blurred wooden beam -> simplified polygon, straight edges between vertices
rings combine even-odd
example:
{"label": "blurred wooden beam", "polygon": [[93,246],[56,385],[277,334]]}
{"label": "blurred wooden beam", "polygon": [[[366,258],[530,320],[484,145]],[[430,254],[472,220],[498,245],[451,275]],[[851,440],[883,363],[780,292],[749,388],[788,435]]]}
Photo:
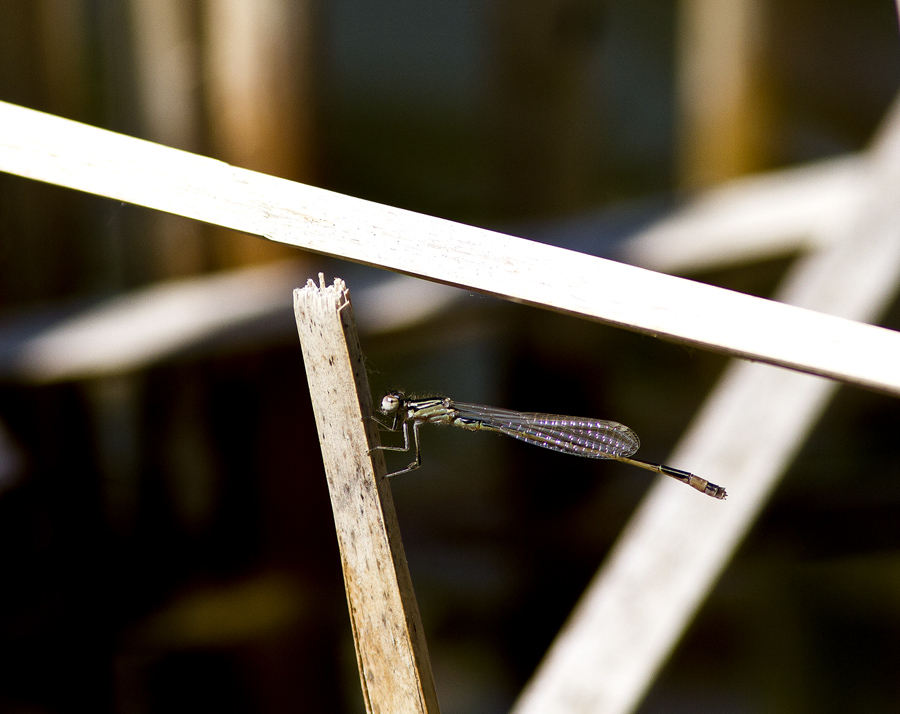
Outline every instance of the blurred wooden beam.
{"label": "blurred wooden beam", "polygon": [[[253,170],[294,180],[309,181],[314,178],[315,148],[315,40],[317,36],[315,0],[203,0],[201,16],[203,21],[204,88],[213,144],[213,155],[226,161]],[[286,257],[287,251],[281,246],[246,239],[230,232],[219,231],[214,248],[220,266],[226,267]]]}
{"label": "blurred wooden beam", "polygon": [[[283,342],[291,327],[287,297],[310,269],[303,261],[285,261],[163,282],[98,301],[76,310],[62,304],[0,320],[0,379],[43,384],[124,374],[145,369],[187,353],[201,356],[215,350],[230,351],[252,345],[255,349],[274,342]],[[365,333],[405,329],[430,319],[464,300],[468,293],[446,286],[401,276],[387,276],[355,291],[359,301],[358,322]]]}
{"label": "blurred wooden beam", "polygon": [[691,189],[707,186],[766,168],[770,159],[772,109],[764,63],[766,46],[766,0],[681,0],[677,33],[677,77],[679,102],[677,169],[681,186]]}
{"label": "blurred wooden beam", "polygon": [[[661,481],[642,504],[572,614],[515,707],[514,714],[584,714],[601,711],[605,714],[625,714],[634,710],[655,675],[745,535],[836,388],[836,383],[749,363],[732,364],[668,462],[691,470],[728,488],[729,499],[725,504],[711,503]],[[872,151],[871,164],[878,181],[872,194],[860,205],[854,223],[832,228],[840,233],[830,246],[799,261],[784,283],[778,298],[795,304],[860,320],[873,320],[889,306],[900,285],[900,141],[900,107],[898,103]]]}
{"label": "blurred wooden beam", "polygon": [[768,173],[738,178],[696,193],[681,207],[631,236],[625,241],[619,254],[627,262],[654,270],[682,274],[827,248],[837,236],[834,229],[852,222],[871,193],[873,178],[866,156],[850,155],[834,159]]}
{"label": "blurred wooden beam", "polygon": [[[180,0],[127,0],[133,43],[137,106],[142,136],[156,142],[187,151],[198,151],[202,134],[200,94],[201,80],[200,69],[201,61],[197,30],[192,11],[194,5]],[[211,267],[208,229],[196,223],[165,214],[141,215],[142,229],[147,235],[146,248],[154,265],[147,271],[154,279],[164,279],[207,271]]]}
{"label": "blurred wooden beam", "polygon": [[563,214],[582,207],[587,202],[591,152],[590,147],[591,134],[589,76],[590,47],[598,34],[599,12],[592,0],[494,0],[490,5],[492,12],[490,20],[493,67],[491,74],[495,116],[492,145],[500,172],[501,207],[511,215]]}

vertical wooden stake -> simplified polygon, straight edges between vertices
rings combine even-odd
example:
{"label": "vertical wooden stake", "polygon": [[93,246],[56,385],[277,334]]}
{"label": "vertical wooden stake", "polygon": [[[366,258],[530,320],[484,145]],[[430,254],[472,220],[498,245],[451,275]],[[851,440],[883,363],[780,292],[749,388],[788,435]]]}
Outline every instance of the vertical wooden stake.
{"label": "vertical wooden stake", "polygon": [[422,626],[401,541],[399,529],[381,451],[368,453],[371,444],[377,444],[377,427],[368,417],[374,413],[347,287],[340,278],[327,288],[320,272],[320,287],[310,280],[305,287],[294,291],[294,307],[331,498],[366,710],[371,714],[439,713],[439,709]]}

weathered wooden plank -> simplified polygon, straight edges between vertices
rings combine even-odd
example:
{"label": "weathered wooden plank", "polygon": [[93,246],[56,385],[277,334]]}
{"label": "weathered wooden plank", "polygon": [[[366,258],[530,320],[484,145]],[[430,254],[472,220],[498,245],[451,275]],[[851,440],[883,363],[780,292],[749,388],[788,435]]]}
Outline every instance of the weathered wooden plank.
{"label": "weathered wooden plank", "polygon": [[329,487],[364,698],[369,714],[438,714],[439,710],[423,631],[400,536],[382,452],[369,452],[369,443],[377,444],[377,429],[369,417],[373,412],[365,369],[346,287],[339,278],[328,288],[320,274],[320,287],[311,282],[294,293],[295,312]]}
{"label": "weathered wooden plank", "polygon": [[596,320],[730,354],[900,394],[900,334],[883,329],[481,229],[365,201],[241,169],[212,160],[0,102],[0,170],[162,210],[259,235],[302,248]]}

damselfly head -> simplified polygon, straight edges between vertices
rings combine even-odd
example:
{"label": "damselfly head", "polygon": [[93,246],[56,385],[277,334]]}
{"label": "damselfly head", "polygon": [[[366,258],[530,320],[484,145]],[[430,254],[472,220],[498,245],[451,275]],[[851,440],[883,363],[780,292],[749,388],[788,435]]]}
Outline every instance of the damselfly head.
{"label": "damselfly head", "polygon": [[388,415],[397,413],[401,406],[404,400],[404,393],[397,391],[386,393],[381,402],[380,412]]}

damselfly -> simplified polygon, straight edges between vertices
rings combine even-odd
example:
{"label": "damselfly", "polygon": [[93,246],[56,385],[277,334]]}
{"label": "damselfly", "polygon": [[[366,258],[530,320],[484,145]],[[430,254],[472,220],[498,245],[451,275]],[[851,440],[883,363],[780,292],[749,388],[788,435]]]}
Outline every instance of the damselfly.
{"label": "damselfly", "polygon": [[725,489],[688,472],[660,464],[651,463],[632,458],[640,446],[640,441],[636,433],[628,427],[612,421],[547,414],[522,412],[453,401],[445,397],[412,398],[399,391],[391,391],[382,398],[380,412],[393,419],[389,425],[375,419],[382,427],[395,432],[402,428],[404,447],[379,446],[375,449],[405,452],[410,450],[409,423],[412,427],[415,461],[406,467],[388,475],[393,476],[415,470],[421,466],[418,429],[425,423],[450,425],[473,431],[485,431],[501,433],[537,446],[583,457],[615,460],[672,477],[713,498],[722,499],[726,497]]}

